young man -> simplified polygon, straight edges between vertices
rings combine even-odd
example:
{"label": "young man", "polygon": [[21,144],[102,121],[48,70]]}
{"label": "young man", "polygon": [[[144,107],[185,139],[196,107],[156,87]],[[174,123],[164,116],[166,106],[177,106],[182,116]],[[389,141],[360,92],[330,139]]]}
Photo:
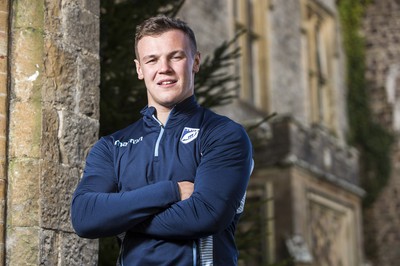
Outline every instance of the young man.
{"label": "young man", "polygon": [[119,264],[133,266],[166,265],[237,265],[237,252],[234,240],[235,227],[243,209],[244,197],[252,166],[252,147],[245,130],[233,121],[199,106],[194,98],[194,77],[200,66],[200,55],[197,51],[194,33],[183,21],[165,17],[153,17],[138,26],[135,38],[136,66],[138,77],[144,81],[147,88],[148,104],[142,111],[143,118],[126,128],[99,140],[94,146],[88,156],[83,177],[74,194],[71,211],[73,226],[80,237],[93,238],[122,235],[121,250]]}

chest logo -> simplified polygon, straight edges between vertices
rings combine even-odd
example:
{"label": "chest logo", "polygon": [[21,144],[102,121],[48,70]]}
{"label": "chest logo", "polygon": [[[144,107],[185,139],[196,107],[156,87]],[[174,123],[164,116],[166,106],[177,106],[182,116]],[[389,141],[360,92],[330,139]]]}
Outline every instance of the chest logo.
{"label": "chest logo", "polygon": [[199,129],[193,128],[185,127],[182,132],[182,134],[180,140],[181,142],[185,144],[189,143],[194,140],[198,137]]}

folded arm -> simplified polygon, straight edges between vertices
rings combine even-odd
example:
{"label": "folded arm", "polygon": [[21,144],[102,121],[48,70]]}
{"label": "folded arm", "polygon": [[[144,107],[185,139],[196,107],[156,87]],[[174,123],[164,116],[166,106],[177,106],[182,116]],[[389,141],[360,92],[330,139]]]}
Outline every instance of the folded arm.
{"label": "folded arm", "polygon": [[[71,218],[73,227],[79,236],[89,238],[96,238],[116,235],[126,231],[151,216],[167,208],[181,199],[177,183],[170,181],[159,182],[130,191],[117,193],[117,183],[114,172],[114,167],[111,153],[109,147],[103,138],[93,147],[87,159],[83,177],[74,194],[71,206]],[[157,193],[157,197],[153,196]]]}
{"label": "folded arm", "polygon": [[192,195],[187,200],[179,201],[163,211],[156,214],[131,230],[147,234],[156,237],[168,239],[171,238],[197,238],[214,234],[223,230],[233,221],[234,217],[246,190],[252,166],[252,150],[250,142],[244,129],[236,124],[230,124],[230,126],[222,125],[218,128],[218,134],[214,134],[207,139],[202,150],[203,156],[196,172],[194,190]]}

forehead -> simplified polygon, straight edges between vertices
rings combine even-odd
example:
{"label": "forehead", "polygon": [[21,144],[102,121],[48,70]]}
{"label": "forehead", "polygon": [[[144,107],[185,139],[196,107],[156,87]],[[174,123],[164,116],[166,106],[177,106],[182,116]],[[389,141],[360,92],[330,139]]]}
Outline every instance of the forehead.
{"label": "forehead", "polygon": [[175,50],[179,50],[190,51],[190,42],[189,38],[185,33],[180,30],[171,30],[161,34],[148,36],[145,36],[138,41],[137,46],[138,53],[141,58],[147,55],[152,54],[160,54]]}

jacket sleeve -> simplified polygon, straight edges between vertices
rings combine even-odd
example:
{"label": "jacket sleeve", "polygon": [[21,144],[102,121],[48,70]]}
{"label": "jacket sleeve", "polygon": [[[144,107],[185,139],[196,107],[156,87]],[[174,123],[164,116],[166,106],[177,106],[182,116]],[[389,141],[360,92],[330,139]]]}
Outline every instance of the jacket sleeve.
{"label": "jacket sleeve", "polygon": [[217,233],[227,228],[232,222],[242,199],[244,196],[253,164],[251,143],[244,129],[239,125],[233,122],[229,122],[228,125],[220,125],[207,137],[202,150],[203,155],[195,176],[194,192],[189,199],[175,203],[167,209],[146,220],[133,230],[153,236],[167,239],[172,238],[197,238]]}
{"label": "jacket sleeve", "polygon": [[[169,207],[172,203],[177,202],[180,198],[179,191],[176,183],[171,181],[165,181],[143,187],[132,191],[117,193],[117,180],[115,176],[112,150],[109,146],[110,144],[104,139],[100,139],[91,150],[88,156],[83,176],[75,191],[71,205],[71,216],[72,224],[77,234],[82,237],[91,238],[105,237],[119,234],[126,231],[147,218]],[[157,197],[152,196],[156,193]]]}

